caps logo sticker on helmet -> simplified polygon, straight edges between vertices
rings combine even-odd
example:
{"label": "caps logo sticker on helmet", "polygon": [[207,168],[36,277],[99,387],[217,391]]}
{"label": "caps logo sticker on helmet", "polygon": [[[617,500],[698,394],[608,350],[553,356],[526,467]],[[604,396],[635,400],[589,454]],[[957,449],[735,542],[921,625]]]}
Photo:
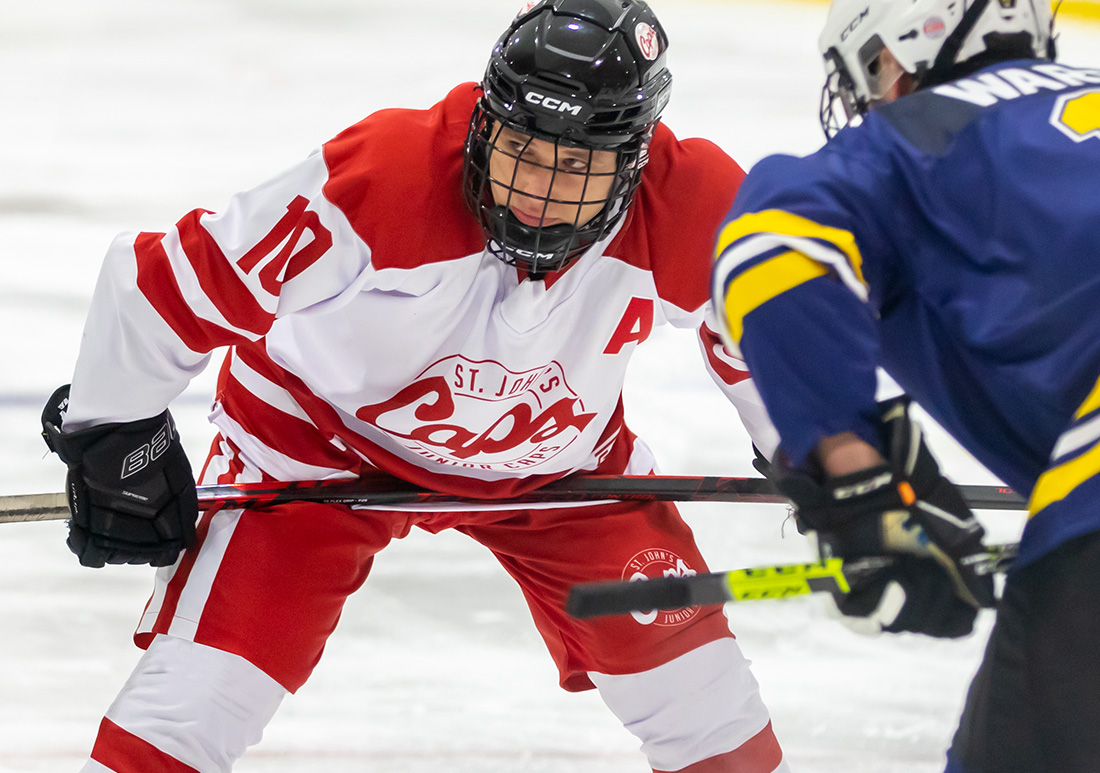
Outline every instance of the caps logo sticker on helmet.
{"label": "caps logo sticker on helmet", "polygon": [[528,0],[519,11],[517,14],[517,18],[518,18],[528,13],[543,0]]}
{"label": "caps logo sticker on helmet", "polygon": [[943,37],[946,32],[946,25],[942,18],[934,16],[926,20],[923,25],[923,31],[926,36],[933,39]]}
{"label": "caps logo sticker on helmet", "polygon": [[656,59],[660,53],[658,36],[656,30],[651,26],[644,22],[640,22],[635,29],[635,35],[639,48],[640,52],[646,60],[652,61]]}

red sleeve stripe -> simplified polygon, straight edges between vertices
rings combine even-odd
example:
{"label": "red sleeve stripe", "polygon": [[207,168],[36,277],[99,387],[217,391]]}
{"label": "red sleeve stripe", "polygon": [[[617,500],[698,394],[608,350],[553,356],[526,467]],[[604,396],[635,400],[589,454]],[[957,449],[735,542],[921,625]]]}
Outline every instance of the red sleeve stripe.
{"label": "red sleeve stripe", "polygon": [[313,426],[317,426],[287,389],[247,363],[240,349],[235,348],[227,362],[228,370],[219,388],[224,389],[230,377],[252,394],[274,408],[290,416],[298,418]]}
{"label": "red sleeve stripe", "polygon": [[256,299],[252,290],[243,280],[233,264],[226,257],[217,243],[201,223],[201,218],[209,212],[202,210],[194,210],[179,221],[176,226],[182,248],[193,269],[202,289],[230,325],[260,336],[267,332],[274,318],[274,311],[266,311]]}
{"label": "red sleeve stripe", "polygon": [[322,432],[310,422],[283,412],[253,394],[231,374],[220,394],[220,401],[227,416],[236,422],[258,442],[296,463],[333,470],[356,470],[359,466],[357,457],[339,448],[330,441],[330,436]]}
{"label": "red sleeve stripe", "polygon": [[734,360],[728,353],[721,339],[707,326],[703,325],[699,329],[700,340],[709,366],[724,383],[731,386],[749,378],[750,374],[747,369],[738,368],[733,364]]}
{"label": "red sleeve stripe", "polygon": [[254,346],[237,348],[234,352],[235,357],[242,363],[261,377],[285,390],[293,401],[308,415],[313,424],[322,432],[342,436],[347,430],[335,409],[325,401],[315,395],[308,385],[292,373],[276,365],[263,350]]}
{"label": "red sleeve stripe", "polygon": [[137,284],[142,294],[188,348],[197,353],[207,353],[220,346],[232,345],[242,339],[240,335],[196,316],[188,304],[181,290],[162,242],[164,233],[142,233],[137,236],[134,246],[137,265]]}

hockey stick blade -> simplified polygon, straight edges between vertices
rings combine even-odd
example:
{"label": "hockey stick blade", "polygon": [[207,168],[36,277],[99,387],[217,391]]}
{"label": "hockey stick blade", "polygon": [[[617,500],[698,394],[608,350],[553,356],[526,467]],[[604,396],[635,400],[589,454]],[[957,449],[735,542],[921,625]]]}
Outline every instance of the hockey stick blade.
{"label": "hockey stick blade", "polygon": [[[775,600],[821,592],[846,593],[850,588],[849,582],[864,574],[878,570],[891,563],[889,558],[871,558],[845,562],[838,558],[828,558],[818,562],[770,566],[678,577],[653,578],[642,580],[581,583],[571,589],[566,602],[566,612],[575,618],[583,619],[657,610],[673,610],[695,606],[718,605],[733,601]],[[1017,543],[989,546],[982,568],[985,573],[1006,571],[1016,553]]]}
{"label": "hockey stick blade", "polygon": [[[250,509],[291,501],[313,501],[364,507],[389,505],[442,503],[509,504],[561,503],[606,500],[696,502],[786,503],[764,478],[685,476],[576,475],[555,481],[508,499],[480,499],[426,490],[392,477],[379,475],[354,479],[235,484],[198,487],[199,510]],[[0,523],[66,519],[69,515],[64,494],[0,496]],[[972,509],[1024,509],[1024,501],[1006,486],[963,485],[958,487]]]}

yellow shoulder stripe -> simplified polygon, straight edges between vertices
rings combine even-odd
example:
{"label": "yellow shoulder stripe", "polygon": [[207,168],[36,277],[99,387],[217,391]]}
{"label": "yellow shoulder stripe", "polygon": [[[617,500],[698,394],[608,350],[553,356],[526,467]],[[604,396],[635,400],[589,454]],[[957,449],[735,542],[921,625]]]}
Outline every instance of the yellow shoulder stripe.
{"label": "yellow shoulder stripe", "polygon": [[849,264],[860,283],[866,284],[862,272],[862,258],[854,237],[850,231],[822,225],[797,215],[780,210],[766,210],[761,212],[745,214],[725,226],[720,233],[717,242],[715,257],[720,257],[729,246],[743,237],[754,234],[775,234],[773,235],[821,239],[833,245],[845,255]]}
{"label": "yellow shoulder stripe", "polygon": [[[1029,514],[1033,516],[1049,505],[1065,498],[1078,486],[1094,476],[1100,473],[1100,442],[1090,450],[1062,464],[1047,469],[1038,479],[1032,492],[1028,507]],[[1100,381],[1098,381],[1086,399],[1075,412],[1074,420],[1078,421],[1100,407]]]}
{"label": "yellow shoulder stripe", "polygon": [[1100,444],[1087,452],[1061,465],[1049,469],[1040,476],[1032,492],[1028,507],[1029,516],[1034,516],[1047,506],[1065,498],[1078,486],[1100,472]]}
{"label": "yellow shoulder stripe", "polygon": [[828,273],[828,267],[796,252],[786,252],[765,261],[736,276],[726,289],[725,300],[726,321],[733,341],[739,344],[743,331],[743,320],[746,315],[769,300],[800,284]]}
{"label": "yellow shoulder stripe", "polygon": [[1091,392],[1075,413],[1075,419],[1079,420],[1088,414],[1100,407],[1100,380],[1094,386]]}

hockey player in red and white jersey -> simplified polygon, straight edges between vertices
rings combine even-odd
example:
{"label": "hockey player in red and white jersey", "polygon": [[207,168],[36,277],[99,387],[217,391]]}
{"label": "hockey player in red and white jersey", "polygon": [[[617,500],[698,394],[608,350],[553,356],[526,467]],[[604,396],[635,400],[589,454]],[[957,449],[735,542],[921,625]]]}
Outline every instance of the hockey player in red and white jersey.
{"label": "hockey player in red and white jersey", "polygon": [[[595,689],[638,739],[653,771],[769,773],[788,771],[757,687],[721,610],[697,608],[586,621],[572,620],[562,609],[567,590],[579,582],[707,570],[688,526],[668,503],[605,503],[586,506],[509,507],[506,499],[576,472],[650,474],[654,456],[624,423],[621,393],[629,357],[659,323],[698,329],[705,362],[766,454],[778,442],[743,365],[728,355],[706,321],[712,239],[744,175],[738,165],[709,141],[678,141],[659,119],[670,93],[666,35],[651,10],[638,0],[545,0],[527,3],[495,46],[482,82],[459,85],[430,110],[381,110],[343,132],[293,169],[231,200],[223,212],[193,211],[167,233],[126,233],[111,246],[96,290],[71,388],[58,390],[43,414],[46,440],[69,466],[70,546],[83,564],[148,563],[162,568],[135,637],[146,653],[102,722],[86,771],[226,771],[258,739],[283,697],[306,682],[349,595],[366,580],[375,553],[412,529],[457,529],[489,548],[520,586],[567,690]],[[366,509],[306,502],[196,516],[195,483],[166,408],[219,347],[228,347],[210,419],[218,431],[200,479],[205,483],[347,478],[385,473],[436,491],[503,500],[498,508]]]}

